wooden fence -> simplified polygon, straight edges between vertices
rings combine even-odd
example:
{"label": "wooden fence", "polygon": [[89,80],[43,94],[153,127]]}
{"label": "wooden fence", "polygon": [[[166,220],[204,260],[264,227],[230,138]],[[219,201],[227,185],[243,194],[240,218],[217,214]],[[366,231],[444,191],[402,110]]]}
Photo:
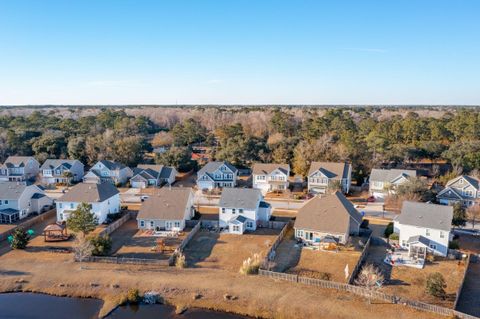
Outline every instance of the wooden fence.
{"label": "wooden fence", "polygon": [[279,229],[283,229],[287,223],[288,222],[278,221],[257,221],[257,226],[262,228]]}
{"label": "wooden fence", "polygon": [[372,237],[371,234],[368,238],[367,242],[366,242],[361,254],[357,263],[349,277],[348,282],[349,284],[353,284],[368,254],[368,250],[370,246]]}
{"label": "wooden fence", "polygon": [[468,255],[465,262],[465,269],[463,275],[462,281],[457,291],[456,297],[453,308],[456,309],[463,287],[468,270],[469,266],[470,266],[471,258],[472,257],[471,254],[468,254]]}
{"label": "wooden fence", "polygon": [[293,224],[291,220],[290,222],[286,223],[280,233],[277,237],[275,241],[270,248],[265,257],[263,262],[262,263],[262,267],[268,269],[269,267],[269,262],[273,260],[275,256],[276,250],[278,246],[285,236],[288,230],[293,227]]}
{"label": "wooden fence", "polygon": [[16,229],[20,227],[26,229],[30,227],[55,216],[56,214],[56,209],[52,209],[47,212],[31,218],[8,230],[2,233],[0,233],[0,241],[6,240]]}
{"label": "wooden fence", "polygon": [[100,236],[109,235],[120,227],[129,220],[133,218],[136,218],[136,212],[128,212],[123,216],[106,227],[97,234]]}
{"label": "wooden fence", "polygon": [[178,255],[182,253],[184,249],[197,232],[199,231],[202,226],[202,222],[200,220],[193,228],[190,232],[184,239],[174,252],[170,257],[168,261],[169,265],[172,266],[175,264],[175,261]]}
{"label": "wooden fence", "polygon": [[429,304],[414,300],[410,300],[402,297],[386,294],[382,292],[368,289],[363,287],[343,283],[335,282],[312,278],[298,276],[294,274],[290,274],[268,271],[269,270],[259,269],[259,275],[268,277],[273,279],[294,282],[327,289],[333,289],[352,293],[363,297],[370,298],[387,302],[394,304],[401,304],[418,310],[430,312],[446,316],[455,316],[461,319],[479,319],[477,317],[460,312],[453,309],[447,308],[440,306]]}
{"label": "wooden fence", "polygon": [[91,256],[81,260],[75,259],[76,262],[96,262],[103,263],[126,264],[149,265],[169,266],[169,260],[165,259],[164,260],[156,259],[149,259],[135,258],[121,257],[99,256]]}

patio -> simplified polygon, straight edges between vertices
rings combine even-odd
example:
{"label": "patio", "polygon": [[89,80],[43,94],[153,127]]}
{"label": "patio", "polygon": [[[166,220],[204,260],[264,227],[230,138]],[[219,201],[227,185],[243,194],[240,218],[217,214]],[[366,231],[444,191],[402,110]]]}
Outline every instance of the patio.
{"label": "patio", "polygon": [[404,266],[411,267],[419,269],[423,269],[425,262],[425,257],[421,258],[418,254],[412,253],[406,250],[397,250],[394,252],[388,252],[384,260],[385,263],[392,266]]}

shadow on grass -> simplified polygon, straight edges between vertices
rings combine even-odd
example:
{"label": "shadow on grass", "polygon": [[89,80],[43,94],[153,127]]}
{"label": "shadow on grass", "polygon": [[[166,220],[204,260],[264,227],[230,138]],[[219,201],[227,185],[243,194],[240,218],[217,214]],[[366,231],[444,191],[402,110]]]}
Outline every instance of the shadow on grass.
{"label": "shadow on grass", "polygon": [[28,272],[19,271],[11,270],[0,270],[0,276],[15,276],[30,275],[30,273]]}
{"label": "shadow on grass", "polygon": [[213,247],[217,244],[225,242],[219,241],[220,234],[212,232],[200,231],[195,235],[186,247],[184,251],[187,261],[188,267],[192,267],[195,268],[199,267],[198,263],[203,262],[215,262],[215,260],[208,260],[212,253]]}

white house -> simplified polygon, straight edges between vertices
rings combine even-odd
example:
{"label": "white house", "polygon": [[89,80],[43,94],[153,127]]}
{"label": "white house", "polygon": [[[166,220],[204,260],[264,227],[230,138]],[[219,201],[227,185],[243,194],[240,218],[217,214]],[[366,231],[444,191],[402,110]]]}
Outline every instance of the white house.
{"label": "white house", "polygon": [[326,241],[333,240],[338,244],[345,244],[351,235],[358,235],[362,221],[362,216],[341,192],[337,191],[336,193],[325,195],[317,195],[304,204],[298,211],[294,226],[295,234],[296,238],[310,244],[319,245]]}
{"label": "white house", "polygon": [[157,231],[182,231],[185,227],[185,221],[191,219],[194,215],[194,196],[191,188],[183,187],[165,187],[155,191],[143,204],[138,214],[137,219],[139,229],[151,229]]}
{"label": "white house", "polygon": [[6,160],[3,165],[0,166],[0,181],[35,181],[36,176],[39,172],[40,165],[36,159],[30,156],[9,156]]}
{"label": "white house", "polygon": [[83,178],[84,183],[98,183],[109,182],[115,185],[122,185],[126,183],[133,175],[133,171],[128,167],[120,163],[110,161],[106,160],[102,160],[97,162]]}
{"label": "white house", "polygon": [[252,172],[253,188],[260,189],[263,195],[269,192],[276,191],[284,191],[288,189],[289,184],[290,166],[287,164],[274,164],[256,163],[253,165]]}
{"label": "white house", "polygon": [[175,181],[177,173],[176,169],[173,167],[158,165],[142,164],[133,169],[133,175],[130,182],[132,188],[146,188],[150,186],[159,186],[165,184],[172,185]]}
{"label": "white house", "polygon": [[397,186],[407,182],[411,178],[417,177],[416,170],[396,169],[372,169],[371,174],[369,180],[369,190],[370,194],[377,198],[383,198],[389,194],[394,194]]}
{"label": "white house", "polygon": [[227,162],[209,162],[202,168],[198,171],[197,176],[197,185],[199,189],[206,189],[211,190],[215,188],[234,187],[236,186],[238,171],[234,166]]}
{"label": "white house", "polygon": [[224,188],[219,203],[219,226],[222,228],[228,228],[230,233],[239,234],[243,234],[246,230],[255,231],[259,223],[269,221],[271,216],[271,206],[263,201],[262,193],[257,189]]}
{"label": "white house", "polygon": [[26,183],[18,182],[0,182],[0,223],[12,223],[24,218],[33,213],[42,213],[52,205],[52,199],[46,196],[43,189],[35,185],[26,185]]}
{"label": "white house", "polygon": [[74,186],[65,194],[56,201],[57,215],[57,221],[60,222],[67,221],[70,214],[73,211],[82,203],[86,203],[92,205],[92,211],[98,219],[98,223],[103,223],[106,219],[108,214],[120,213],[120,197],[119,192],[115,186],[112,183],[106,182],[101,184],[93,183],[80,183]]}
{"label": "white house", "polygon": [[307,176],[308,182],[308,191],[317,194],[325,194],[332,183],[339,183],[343,193],[348,193],[350,188],[351,182],[352,165],[348,163],[322,162],[312,162]]}
{"label": "white house", "polygon": [[447,184],[445,188],[437,194],[437,198],[441,204],[448,205],[452,205],[456,203],[459,203],[466,208],[470,207],[477,203],[480,204],[480,181],[476,178],[471,176],[463,175],[450,180]]}
{"label": "white house", "polygon": [[[42,184],[48,184],[46,185],[61,183],[63,184],[81,182],[84,175],[84,166],[81,162],[77,160],[55,159],[47,159],[40,168],[41,172],[41,180]],[[68,173],[70,173],[70,177],[67,177]]]}
{"label": "white house", "polygon": [[448,243],[452,239],[451,226],[453,215],[453,207],[440,205],[405,201],[402,208],[401,213],[394,221],[394,232],[399,234],[399,243],[401,247],[410,250],[416,248],[426,249],[426,251],[436,255],[447,256],[448,252]]}

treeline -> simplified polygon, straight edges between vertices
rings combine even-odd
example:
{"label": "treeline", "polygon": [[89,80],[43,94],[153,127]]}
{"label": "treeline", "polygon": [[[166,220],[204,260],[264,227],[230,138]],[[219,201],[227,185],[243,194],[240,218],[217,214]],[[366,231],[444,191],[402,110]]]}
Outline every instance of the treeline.
{"label": "treeline", "polygon": [[318,110],[305,108],[247,108],[234,110],[225,108],[194,107],[189,110],[169,108],[124,110],[104,109],[90,115],[76,114],[74,109],[65,114],[60,114],[51,108],[21,116],[9,115],[0,115],[0,160],[4,160],[8,155],[34,155],[41,161],[47,158],[76,158],[90,165],[103,158],[115,160],[133,166],[142,161],[145,153],[153,147],[165,146],[169,150],[156,158],[157,163],[174,165],[182,170],[195,169],[195,163],[190,159],[193,144],[209,146],[210,156],[214,159],[229,161],[238,166],[249,166],[254,162],[267,162],[290,163],[295,173],[305,175],[312,161],[351,161],[357,178],[368,175],[372,167],[388,164],[393,166],[423,159],[446,160],[454,166],[456,172],[462,170],[467,173],[475,169],[480,169],[480,112],[474,109],[462,109],[447,111],[420,109],[415,111],[371,108],[334,108]]}
{"label": "treeline", "polygon": [[73,158],[90,165],[101,159],[109,159],[121,162],[127,165],[135,165],[142,160],[145,152],[152,148],[147,139],[149,135],[158,131],[158,127],[145,116],[132,117],[121,111],[116,111],[107,109],[94,116],[87,116],[76,119],[57,116],[52,112],[46,113],[36,111],[27,116],[0,116],[0,162],[10,155],[33,155],[41,162],[48,158]]}

